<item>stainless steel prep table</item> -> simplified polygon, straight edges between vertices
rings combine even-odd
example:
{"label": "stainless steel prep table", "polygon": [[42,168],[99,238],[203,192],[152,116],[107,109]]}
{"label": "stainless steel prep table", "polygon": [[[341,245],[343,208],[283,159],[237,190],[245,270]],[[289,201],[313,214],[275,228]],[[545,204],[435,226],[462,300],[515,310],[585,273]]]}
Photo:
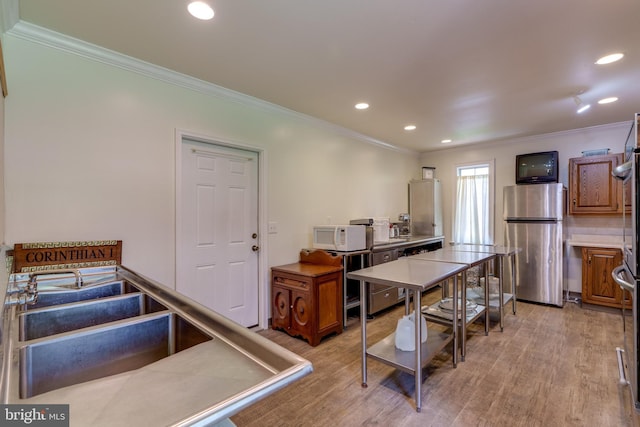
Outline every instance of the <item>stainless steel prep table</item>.
{"label": "stainless steel prep table", "polygon": [[[468,252],[491,253],[497,255],[499,276],[499,294],[500,296],[498,301],[502,301],[502,305],[498,303],[498,307],[500,319],[500,327],[502,332],[504,325],[504,306],[510,301],[512,301],[512,309],[514,316],[516,313],[516,306],[515,277],[515,255],[521,250],[518,248],[513,248],[500,245],[461,244],[449,247],[452,250],[457,251]],[[512,267],[511,293],[504,293],[504,260],[507,258],[511,259]],[[490,307],[495,307],[490,303],[493,301],[489,300]]]}
{"label": "stainless steel prep table", "polygon": [[[434,330],[428,333],[427,341],[422,345],[421,340],[421,321],[415,321],[415,351],[402,351],[395,348],[395,332],[367,349],[366,325],[367,321],[367,299],[362,297],[361,306],[362,374],[362,386],[367,387],[367,356],[414,375],[415,381],[415,390],[416,410],[420,412],[421,404],[422,367],[428,363],[434,355],[441,351],[449,342],[453,341],[453,367],[457,365],[457,344],[458,340],[457,315],[457,305],[454,305],[453,330],[451,334],[447,334]],[[424,261],[410,257],[405,257],[394,261],[347,273],[348,278],[360,281],[361,295],[366,291],[366,282],[381,284],[406,289],[413,292],[414,310],[415,319],[420,319],[421,313],[421,298],[422,292],[429,289],[450,278],[454,279],[454,298],[457,298],[457,275],[468,267],[463,264]]]}
{"label": "stainless steel prep table", "polygon": [[[391,239],[387,242],[379,243],[375,244],[371,249],[367,249],[355,251],[345,251],[325,250],[332,255],[342,256],[344,271],[347,272],[348,259],[354,257],[359,257],[362,268],[366,265],[372,265],[372,253],[392,249],[403,250],[422,247],[428,245],[437,245],[442,246],[444,240],[444,236],[406,236],[404,237]],[[346,274],[343,275],[343,328],[347,329],[347,314],[348,310],[359,306],[363,294],[360,294],[357,299],[350,300],[348,293],[348,278]]]}
{"label": "stainless steel prep table", "polygon": [[[411,258],[418,260],[426,260],[435,262],[456,263],[466,266],[462,271],[463,281],[461,296],[461,301],[466,301],[466,270],[471,267],[486,264],[495,258],[495,254],[487,253],[455,251],[447,248],[431,252],[411,256]],[[470,314],[466,313],[466,304],[464,320],[461,324],[461,360],[464,361],[466,353],[466,324],[472,322],[484,313],[485,317],[485,334],[488,335],[489,331],[489,312],[488,308],[489,300],[487,284],[488,282],[485,272],[485,303],[484,307],[479,304],[475,311]],[[438,309],[433,317],[448,321],[448,317],[441,316]],[[452,301],[458,301],[455,294]],[[454,282],[454,291],[457,285]],[[439,305],[436,302],[435,306]]]}

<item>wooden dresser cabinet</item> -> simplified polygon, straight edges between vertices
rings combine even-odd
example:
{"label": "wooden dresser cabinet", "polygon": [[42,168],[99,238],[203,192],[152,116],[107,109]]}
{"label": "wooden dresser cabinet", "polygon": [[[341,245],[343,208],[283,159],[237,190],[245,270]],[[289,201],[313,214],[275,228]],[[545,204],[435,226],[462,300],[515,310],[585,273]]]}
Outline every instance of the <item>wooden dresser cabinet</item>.
{"label": "wooden dresser cabinet", "polygon": [[615,283],[611,276],[611,271],[622,263],[622,254],[620,249],[614,248],[602,248],[582,247],[582,299],[583,303],[599,305],[618,308],[622,307],[623,303],[630,308],[630,300],[622,301],[623,293],[619,286]]}
{"label": "wooden dresser cabinet", "polygon": [[621,214],[624,210],[622,193],[623,189],[622,182],[612,177],[612,172],[623,160],[623,154],[609,154],[611,155],[589,156],[569,159],[569,214]]}
{"label": "wooden dresser cabinet", "polygon": [[303,250],[300,254],[300,261],[297,263],[273,267],[271,269],[272,315],[272,328],[285,330],[289,335],[303,337],[313,346],[317,346],[322,338],[333,333],[341,333],[343,323],[342,256],[333,256],[324,251],[309,251]]}

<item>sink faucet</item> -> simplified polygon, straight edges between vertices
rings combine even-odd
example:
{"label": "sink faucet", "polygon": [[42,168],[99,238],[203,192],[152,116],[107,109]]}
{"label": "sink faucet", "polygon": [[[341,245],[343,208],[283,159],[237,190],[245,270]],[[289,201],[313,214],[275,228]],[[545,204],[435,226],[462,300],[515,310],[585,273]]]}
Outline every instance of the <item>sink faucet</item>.
{"label": "sink faucet", "polygon": [[40,271],[30,273],[28,282],[26,284],[17,284],[17,291],[10,294],[8,305],[34,304],[37,302],[38,296],[38,291],[37,276],[42,275],[48,275],[72,273],[74,274],[76,279],[75,282],[77,288],[81,288],[83,285],[82,275],[78,269],[58,269],[54,270]]}

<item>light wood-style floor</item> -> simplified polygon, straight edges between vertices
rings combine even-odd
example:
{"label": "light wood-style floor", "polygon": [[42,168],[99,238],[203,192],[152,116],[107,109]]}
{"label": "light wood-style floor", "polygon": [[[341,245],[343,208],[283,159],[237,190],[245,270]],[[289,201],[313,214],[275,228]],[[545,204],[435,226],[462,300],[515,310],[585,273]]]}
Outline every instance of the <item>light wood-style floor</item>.
{"label": "light wood-style floor", "polygon": [[[622,326],[620,314],[584,308],[568,302],[563,308],[518,302],[516,316],[507,305],[504,333],[494,321],[488,336],[484,336],[484,327],[481,323],[471,326],[468,337],[466,360],[452,368],[450,349],[437,356],[427,368],[422,390],[422,412],[415,411],[413,377],[374,360],[368,361],[368,388],[361,388],[361,350],[359,317],[349,317],[348,327],[342,334],[327,337],[315,349],[299,338],[293,338],[281,331],[267,330],[260,334],[311,361],[315,370],[312,374],[237,414],[231,419],[238,427],[253,426],[530,426],[608,426],[636,427],[637,419],[633,417],[627,388],[619,384],[616,347],[622,347]],[[397,320],[404,312],[401,305],[379,314],[367,324],[369,342],[373,343],[394,331]],[[423,304],[438,300],[441,293],[437,290],[423,296]]]}

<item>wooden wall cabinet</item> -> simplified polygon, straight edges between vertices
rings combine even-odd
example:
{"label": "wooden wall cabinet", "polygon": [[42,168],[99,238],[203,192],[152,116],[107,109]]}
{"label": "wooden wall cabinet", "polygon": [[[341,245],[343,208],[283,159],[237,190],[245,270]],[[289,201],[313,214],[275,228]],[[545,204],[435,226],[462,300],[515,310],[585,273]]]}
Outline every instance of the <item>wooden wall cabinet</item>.
{"label": "wooden wall cabinet", "polygon": [[[622,291],[612,278],[611,273],[613,269],[622,263],[622,254],[620,249],[614,248],[602,248],[582,247],[582,299],[583,303],[593,304],[618,308],[622,307],[623,301],[622,302],[623,295]],[[624,300],[625,307],[630,307],[630,300]]]}
{"label": "wooden wall cabinet", "polygon": [[317,346],[322,338],[329,334],[342,332],[343,318],[343,302],[341,257],[332,257],[328,255],[318,262],[329,261],[335,265],[317,264],[303,261],[307,256],[301,256],[301,262],[271,268],[272,314],[272,328],[283,330],[292,336],[300,336],[307,340],[312,346]]}
{"label": "wooden wall cabinet", "polygon": [[623,160],[623,154],[611,154],[599,156],[589,156],[569,159],[569,214],[621,214],[624,208],[622,194],[623,189],[622,182],[612,177],[612,172]]}

